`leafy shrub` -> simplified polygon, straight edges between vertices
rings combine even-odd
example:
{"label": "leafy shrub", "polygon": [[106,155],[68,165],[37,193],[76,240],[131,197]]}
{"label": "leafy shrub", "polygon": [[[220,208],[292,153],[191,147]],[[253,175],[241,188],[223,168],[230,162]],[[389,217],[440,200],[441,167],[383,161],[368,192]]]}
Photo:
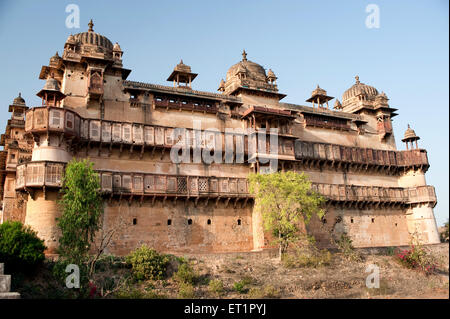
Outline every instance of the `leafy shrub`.
{"label": "leafy shrub", "polygon": [[177,272],[174,275],[174,279],[180,283],[193,284],[197,281],[198,277],[198,274],[197,274],[189,263],[182,263],[178,268]]}
{"label": "leafy shrub", "polygon": [[163,279],[165,275],[169,259],[166,255],[160,254],[155,250],[150,248],[146,245],[142,245],[141,247],[137,249],[130,253],[126,258],[127,263],[132,264],[132,273],[134,278],[139,281],[142,280],[152,280]]}
{"label": "leafy shrub", "polygon": [[179,297],[182,298],[186,299],[190,299],[194,298],[195,294],[195,290],[192,284],[185,282],[181,282],[179,288]]}
{"label": "leafy shrub", "polygon": [[277,289],[271,285],[267,285],[262,288],[259,287],[251,288],[249,292],[249,297],[255,299],[270,298],[275,299],[273,298],[278,298],[280,297],[280,293],[278,289]]}
{"label": "leafy shrub", "polygon": [[340,238],[336,241],[336,244],[338,248],[346,259],[352,261],[360,261],[362,260],[362,256],[354,249],[352,239],[345,233],[343,233]]}
{"label": "leafy shrub", "polygon": [[32,230],[29,226],[25,226],[21,223],[17,221],[7,221],[0,225],[0,261],[4,262],[9,272],[22,271],[27,272],[33,269],[45,259],[44,251],[46,248],[43,240],[39,239],[35,231]]}
{"label": "leafy shrub", "polygon": [[224,290],[223,282],[221,280],[217,279],[216,280],[212,280],[209,282],[208,289],[210,292],[217,296],[221,296],[223,294]]}
{"label": "leafy shrub", "polygon": [[240,281],[235,282],[233,286],[233,290],[234,290],[239,293],[245,293],[246,289],[245,290],[246,282],[242,280]]}
{"label": "leafy shrub", "polygon": [[436,271],[437,265],[432,255],[425,250],[421,245],[411,245],[409,249],[399,251],[396,256],[398,261],[402,264],[408,268],[412,269],[416,269],[421,271],[427,275],[433,274]]}

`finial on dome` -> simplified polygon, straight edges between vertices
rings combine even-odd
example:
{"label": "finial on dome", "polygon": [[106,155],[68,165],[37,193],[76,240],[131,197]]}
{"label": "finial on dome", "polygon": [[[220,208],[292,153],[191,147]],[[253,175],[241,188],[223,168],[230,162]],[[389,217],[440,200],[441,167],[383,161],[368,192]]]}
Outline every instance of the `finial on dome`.
{"label": "finial on dome", "polygon": [[88,23],[89,29],[87,30],[93,32],[94,31],[93,28],[94,24],[92,19],[90,19],[90,22]]}
{"label": "finial on dome", "polygon": [[357,85],[358,84],[360,83],[359,78],[359,77],[357,74],[355,77]]}
{"label": "finial on dome", "polygon": [[243,56],[242,61],[247,61],[247,54],[245,50],[245,48],[242,53],[242,58]]}
{"label": "finial on dome", "polygon": [[[408,128],[410,128],[410,124],[408,122],[407,127]],[[20,95],[20,94],[19,93],[19,95]]]}
{"label": "finial on dome", "polygon": [[180,59],[180,64],[184,64],[182,59]]}

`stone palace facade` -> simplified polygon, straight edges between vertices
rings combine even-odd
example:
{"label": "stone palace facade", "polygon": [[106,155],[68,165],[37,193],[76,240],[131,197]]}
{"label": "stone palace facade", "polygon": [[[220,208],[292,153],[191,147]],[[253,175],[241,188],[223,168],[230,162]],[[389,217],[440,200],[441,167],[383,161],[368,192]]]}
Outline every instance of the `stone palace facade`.
{"label": "stone palace facade", "polygon": [[[248,190],[247,176],[251,172],[266,172],[272,169],[305,172],[313,183],[312,187],[326,197],[326,215],[321,219],[313,219],[307,228],[321,246],[330,246],[330,230],[348,233],[356,247],[392,246],[409,244],[411,233],[418,233],[423,243],[438,243],[439,239],[433,211],[436,201],[435,188],[426,184],[425,174],[429,166],[426,150],[417,147],[419,138],[409,126],[402,140],[407,148],[397,150],[391,121],[398,110],[389,106],[387,94],[357,80],[330,108],[328,102],[334,98],[318,85],[307,100],[308,106],[280,102],[286,96],[278,91],[275,73],[248,59],[244,50],[241,60],[229,68],[225,80],[221,80],[217,93],[193,90],[192,83],[197,75],[182,60],[168,77],[169,86],[127,80],[131,71],[123,67],[121,47],[95,31],[91,20],[88,31],[68,36],[62,56],[54,55],[47,66],[42,67],[39,78],[46,81],[43,89],[36,94],[42,99],[42,106],[28,107],[20,94],[9,107],[11,115],[0,141],[5,150],[0,152],[0,194],[2,202],[1,221],[19,220],[32,227],[45,241],[49,254],[54,253],[58,243],[58,230],[55,219],[61,214],[57,204],[65,166],[72,158],[89,158],[99,175],[104,202],[103,232],[118,225],[126,225],[109,247],[108,253],[125,254],[143,243],[165,252],[219,252],[260,250],[269,246],[268,236],[263,230],[261,217]],[[174,162],[170,151],[175,144],[184,145],[189,161]],[[194,153],[200,151],[205,156],[199,161],[193,160]],[[173,134],[178,128],[185,128],[182,135]],[[213,152],[215,156],[213,161],[206,160]]]}

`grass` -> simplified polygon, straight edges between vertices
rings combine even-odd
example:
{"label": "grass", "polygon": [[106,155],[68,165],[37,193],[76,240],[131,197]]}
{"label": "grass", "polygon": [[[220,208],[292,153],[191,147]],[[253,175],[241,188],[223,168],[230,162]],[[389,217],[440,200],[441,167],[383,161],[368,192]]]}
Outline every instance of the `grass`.
{"label": "grass", "polygon": [[222,281],[218,279],[214,280],[211,280],[208,285],[208,289],[210,293],[211,293],[215,296],[222,296],[224,292],[224,286]]}

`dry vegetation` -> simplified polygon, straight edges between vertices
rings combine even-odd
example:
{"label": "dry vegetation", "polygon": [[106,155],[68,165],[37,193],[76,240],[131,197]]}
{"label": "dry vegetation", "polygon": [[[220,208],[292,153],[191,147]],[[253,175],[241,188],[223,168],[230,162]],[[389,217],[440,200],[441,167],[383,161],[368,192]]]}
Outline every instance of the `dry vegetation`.
{"label": "dry vegetation", "polygon": [[[426,247],[438,261],[438,268],[434,274],[427,276],[419,271],[405,268],[390,251],[378,254],[360,254],[360,258],[350,258],[342,253],[323,254],[316,256],[310,260],[304,256],[299,264],[292,265],[281,262],[275,255],[251,253],[185,256],[184,258],[170,257],[166,279],[137,281],[132,279],[130,270],[120,258],[114,258],[100,263],[97,276],[98,282],[106,283],[102,292],[99,288],[95,297],[100,298],[100,293],[105,298],[261,298],[434,298],[449,298],[449,244],[440,244]],[[31,279],[20,278],[21,283],[16,286],[24,298],[58,298],[65,297],[63,288],[52,282],[51,277],[44,268],[39,275]],[[369,289],[365,286],[366,268],[370,263],[380,266],[380,288]]]}

